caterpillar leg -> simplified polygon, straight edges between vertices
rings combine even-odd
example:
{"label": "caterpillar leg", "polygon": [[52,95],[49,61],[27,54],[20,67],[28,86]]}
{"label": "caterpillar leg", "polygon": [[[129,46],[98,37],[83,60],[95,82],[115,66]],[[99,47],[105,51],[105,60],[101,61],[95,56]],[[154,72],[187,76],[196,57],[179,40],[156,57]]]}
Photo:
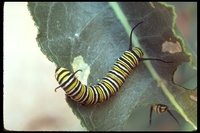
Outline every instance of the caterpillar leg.
{"label": "caterpillar leg", "polygon": [[65,95],[65,101],[68,102],[69,100],[73,100],[66,94]]}
{"label": "caterpillar leg", "polygon": [[[66,103],[68,100],[72,100],[66,93],[65,95],[65,99]],[[81,106],[87,106],[85,104],[77,103]]]}

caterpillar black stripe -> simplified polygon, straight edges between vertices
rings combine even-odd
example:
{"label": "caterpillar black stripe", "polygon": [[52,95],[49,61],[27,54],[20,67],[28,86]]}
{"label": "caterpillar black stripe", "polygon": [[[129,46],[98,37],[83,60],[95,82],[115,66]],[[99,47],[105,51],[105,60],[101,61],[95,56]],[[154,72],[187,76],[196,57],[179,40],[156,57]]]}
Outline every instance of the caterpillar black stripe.
{"label": "caterpillar black stripe", "polygon": [[168,106],[163,104],[152,104],[150,110],[150,114],[149,127],[151,126],[152,116],[152,110],[154,109],[155,112],[159,114],[162,113],[163,113],[167,111],[173,118],[178,124],[180,126],[179,122],[178,121],[171,112],[168,108]]}
{"label": "caterpillar black stripe", "polygon": [[132,33],[135,28],[140,24],[144,22],[139,22],[131,31],[130,38],[130,42],[129,49],[123,53],[121,57],[119,57],[107,74],[97,85],[89,86],[83,85],[75,76],[76,72],[80,71],[82,70],[78,70],[72,74],[68,69],[60,67],[62,68],[56,68],[55,75],[56,79],[60,85],[55,89],[55,90],[61,87],[63,88],[66,93],[66,95],[72,99],[73,100],[83,105],[89,105],[99,103],[104,101],[108,99],[118,91],[121,86],[122,86],[126,79],[133,69],[135,67],[139,64],[140,61],[147,60],[156,60],[161,61],[165,63],[170,63],[172,62],[167,62],[160,59],[148,58],[142,58],[143,54],[142,50],[136,47],[132,47]]}

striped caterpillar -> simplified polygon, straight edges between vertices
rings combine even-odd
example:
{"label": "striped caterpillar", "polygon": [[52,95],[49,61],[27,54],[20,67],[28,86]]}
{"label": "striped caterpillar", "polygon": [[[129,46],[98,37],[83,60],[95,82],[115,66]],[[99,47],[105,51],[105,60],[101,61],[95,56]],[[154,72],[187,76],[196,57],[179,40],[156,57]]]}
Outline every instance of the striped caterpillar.
{"label": "striped caterpillar", "polygon": [[163,104],[152,104],[150,110],[150,114],[149,127],[151,126],[152,114],[152,112],[153,108],[155,112],[159,114],[162,113],[166,112],[167,111],[173,118],[178,124],[180,126],[179,122],[178,121],[171,112],[168,108],[168,106]]}
{"label": "striped caterpillar", "polygon": [[140,24],[144,22],[140,22],[131,30],[130,37],[130,42],[129,49],[122,54],[117,60],[107,74],[97,85],[89,86],[83,85],[75,76],[76,73],[82,70],[77,70],[76,72],[72,73],[67,69],[62,67],[56,69],[55,72],[55,77],[59,84],[59,86],[55,88],[55,92],[60,86],[65,91],[67,96],[73,100],[83,105],[89,105],[99,103],[104,101],[108,99],[118,91],[121,86],[122,86],[126,79],[133,69],[135,67],[142,61],[145,60],[154,60],[161,61],[165,63],[170,63],[172,62],[167,62],[160,59],[150,58],[141,58],[143,57],[143,53],[141,49],[136,47],[132,47],[132,36],[133,30]]}

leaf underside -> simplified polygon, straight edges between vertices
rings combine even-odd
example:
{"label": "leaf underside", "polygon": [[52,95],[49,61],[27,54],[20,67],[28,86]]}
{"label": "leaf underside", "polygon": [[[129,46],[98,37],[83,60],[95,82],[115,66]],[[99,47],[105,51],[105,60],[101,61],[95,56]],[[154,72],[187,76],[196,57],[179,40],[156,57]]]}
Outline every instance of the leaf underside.
{"label": "leaf underside", "polygon": [[[28,8],[39,31],[37,38],[38,44],[42,52],[46,55],[49,60],[53,62],[58,66],[67,68],[73,72],[72,64],[75,57],[81,56],[86,64],[90,67],[90,72],[87,81],[87,85],[92,85],[97,84],[98,80],[104,77],[115,61],[124,51],[128,49],[129,43],[129,35],[126,31],[119,15],[115,13],[111,3],[105,2],[67,2],[63,3],[59,2],[51,2],[45,3],[39,2],[28,2]],[[197,90],[189,90],[173,83],[173,76],[178,66],[185,62],[189,62],[189,57],[184,51],[171,54],[168,52],[162,52],[162,44],[166,41],[179,42],[183,48],[185,45],[181,39],[173,33],[174,25],[174,13],[173,8],[159,3],[137,2],[136,3],[132,2],[130,3],[126,2],[124,3],[116,3],[121,8],[117,9],[124,13],[126,20],[131,27],[142,21],[145,22],[133,30],[135,34],[140,46],[148,56],[148,57],[157,58],[168,61],[172,61],[175,63],[168,63],[168,64],[157,61],[151,61],[153,68],[162,80],[160,80],[167,88],[167,89],[189,119],[196,127],[197,123],[197,107],[196,102],[192,101],[189,97],[190,94],[196,95]],[[159,83],[159,81],[153,77],[150,71],[142,61],[133,71],[127,79],[124,84],[118,92],[108,100],[102,103],[90,106],[82,106],[67,98],[67,102],[72,109],[75,115],[80,119],[83,126],[92,131],[106,131],[123,130],[123,126],[132,111],[141,107],[148,106],[153,103],[159,103],[168,105],[170,109],[180,112],[168,98]],[[83,73],[86,68],[81,68]]]}

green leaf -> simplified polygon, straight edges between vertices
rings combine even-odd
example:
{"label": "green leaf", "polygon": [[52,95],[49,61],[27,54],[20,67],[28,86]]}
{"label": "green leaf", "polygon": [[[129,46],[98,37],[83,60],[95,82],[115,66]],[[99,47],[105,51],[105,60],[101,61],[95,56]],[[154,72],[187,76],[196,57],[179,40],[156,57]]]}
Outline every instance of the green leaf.
{"label": "green leaf", "polygon": [[[157,58],[167,61],[173,61],[173,63],[164,63],[157,61],[146,61],[142,62],[135,68],[119,91],[107,101],[99,104],[88,106],[82,106],[67,98],[67,103],[71,106],[74,113],[80,119],[83,126],[92,131],[119,130],[123,130],[123,126],[132,111],[143,106],[149,106],[153,103],[159,103],[168,105],[171,110],[175,110],[181,114],[187,121],[195,127],[197,126],[197,103],[189,98],[190,94],[196,96],[197,89],[193,90],[189,90],[173,83],[173,76],[178,66],[185,62],[192,61],[192,57],[189,58],[189,52],[184,52],[186,44],[179,36],[175,34],[175,16],[173,8],[162,3],[144,2],[119,3],[95,2],[69,2],[63,3],[57,2],[51,3],[29,2],[28,8],[39,31],[37,38],[38,45],[47,58],[58,66],[68,68],[71,72],[81,69],[76,75],[82,82],[88,85],[92,85],[97,84],[98,80],[104,77],[115,61],[119,57],[129,48],[129,35],[132,28],[141,21],[145,22],[138,26],[134,31],[133,41],[134,45],[143,49],[146,57]],[[162,52],[162,44],[165,42],[173,42],[177,48],[177,41],[181,46],[181,52],[169,53],[171,52]]]}

